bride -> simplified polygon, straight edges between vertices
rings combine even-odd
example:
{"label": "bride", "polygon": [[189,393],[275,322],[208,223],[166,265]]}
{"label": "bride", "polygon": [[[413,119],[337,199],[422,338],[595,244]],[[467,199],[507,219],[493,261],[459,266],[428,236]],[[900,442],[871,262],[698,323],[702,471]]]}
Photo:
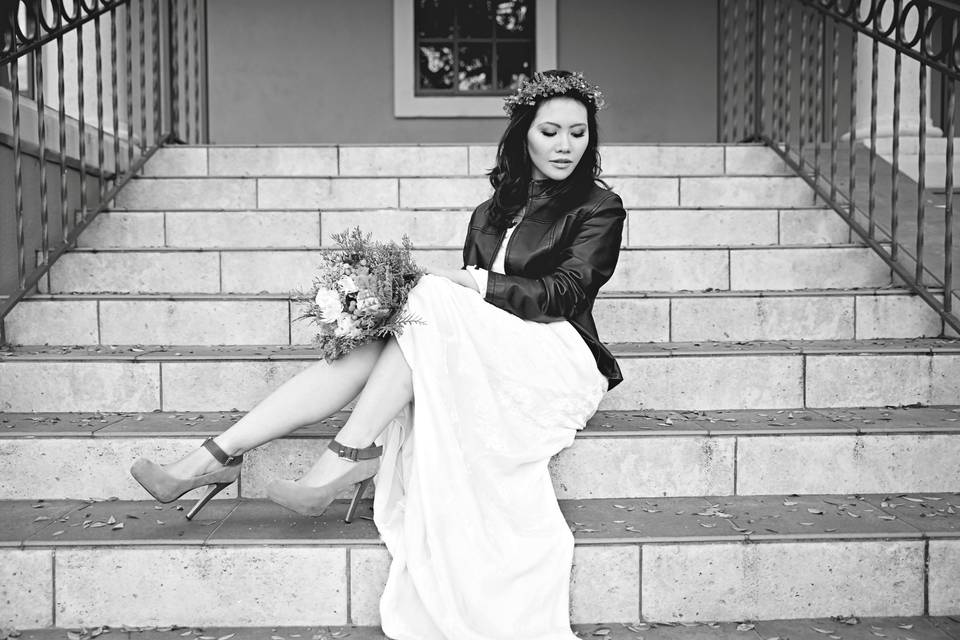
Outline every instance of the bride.
{"label": "bride", "polygon": [[374,521],[393,559],[380,606],[383,632],[395,640],[472,640],[521,637],[538,640],[575,639],[569,625],[569,585],[574,539],[559,509],[548,469],[549,458],[567,446],[596,410],[603,394],[622,380],[618,365],[598,337],[591,310],[600,287],[609,280],[617,263],[625,214],[620,198],[598,180],[600,168],[596,113],[603,105],[602,93],[576,73],[549,70],[523,82],[504,104],[510,119],[499,145],[496,164],[489,175],[495,195],[474,210],[466,233],[461,270],[430,269],[409,295],[408,309],[425,322],[408,326],[398,337],[365,345],[333,363],[318,362],[280,386],[235,425],[178,461],[162,466],[145,459],[136,460],[130,472],[158,501],[168,502],[197,487],[210,485],[209,491],[187,516],[191,519],[212,495],[239,478],[242,453],[324,418],[357,400],[349,419],[309,471],[296,481],[277,480],[268,487],[268,498],[303,515],[320,515],[343,490],[358,485],[347,522],[368,482],[375,481]]}

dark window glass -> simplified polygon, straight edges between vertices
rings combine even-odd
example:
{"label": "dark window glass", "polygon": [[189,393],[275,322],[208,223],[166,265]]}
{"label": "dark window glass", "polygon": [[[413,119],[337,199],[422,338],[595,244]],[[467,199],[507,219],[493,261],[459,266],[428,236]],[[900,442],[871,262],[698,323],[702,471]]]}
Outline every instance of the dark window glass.
{"label": "dark window glass", "polygon": [[507,94],[513,90],[521,79],[530,77],[535,64],[534,16],[535,0],[417,0],[415,7],[416,54],[418,59],[416,85],[416,95]]}
{"label": "dark window glass", "polygon": [[453,51],[450,47],[434,44],[421,44],[419,51],[419,63],[420,89],[454,89],[454,60]]}
{"label": "dark window glass", "polygon": [[527,2],[515,0],[497,2],[496,15],[497,34],[498,38],[505,38],[532,37],[534,27],[529,18],[531,13]]}
{"label": "dark window glass", "polygon": [[418,0],[416,4],[416,15],[417,35],[422,38],[452,38],[454,34],[454,4],[446,0]]}
{"label": "dark window glass", "polygon": [[529,79],[532,75],[531,62],[533,54],[531,43],[499,43],[497,53],[497,75],[498,89],[511,91],[515,89],[521,79]]}
{"label": "dark window glass", "polygon": [[493,74],[491,65],[492,53],[492,46],[487,44],[461,45],[459,52],[458,91],[464,92],[487,91],[493,87]]}
{"label": "dark window glass", "polygon": [[460,38],[491,38],[493,34],[493,17],[494,5],[493,1],[477,0],[462,0],[457,2],[458,34]]}

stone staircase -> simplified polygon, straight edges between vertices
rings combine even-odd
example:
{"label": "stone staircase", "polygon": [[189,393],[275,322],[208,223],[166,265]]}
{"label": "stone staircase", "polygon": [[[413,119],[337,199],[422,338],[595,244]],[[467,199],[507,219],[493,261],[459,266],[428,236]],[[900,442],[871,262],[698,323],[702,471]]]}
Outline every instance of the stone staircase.
{"label": "stone staircase", "polygon": [[[596,304],[599,332],[619,358],[625,377],[573,445],[551,463],[558,497],[577,540],[570,611],[573,622],[760,620],[806,617],[960,615],[960,341],[944,337],[940,318],[892,280],[889,270],[766,149],[753,146],[611,145],[603,150],[604,177],[623,198],[629,214],[619,268]],[[342,413],[250,453],[240,481],[188,524],[181,511],[190,500],[156,506],[127,474],[128,465],[141,454],[168,461],[228,426],[278,384],[317,359],[289,292],[308,285],[317,255],[331,244],[330,234],[358,225],[385,240],[409,234],[423,263],[457,267],[468,213],[490,190],[483,173],[493,162],[492,146],[184,147],[163,149],[52,271],[41,292],[23,301],[6,321],[10,345],[0,356],[0,623],[24,628],[111,625],[273,626],[378,624],[377,602],[390,559],[368,517],[345,526],[339,503],[321,518],[300,518],[262,499],[267,480],[303,473],[345,418]]]}

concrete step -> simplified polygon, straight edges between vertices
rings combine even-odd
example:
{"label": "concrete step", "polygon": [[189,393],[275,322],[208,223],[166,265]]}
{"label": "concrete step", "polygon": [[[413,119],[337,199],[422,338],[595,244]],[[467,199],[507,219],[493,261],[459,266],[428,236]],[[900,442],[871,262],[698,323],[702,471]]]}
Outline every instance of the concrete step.
{"label": "concrete step", "polygon": [[[81,237],[78,246],[96,248],[143,248],[164,247],[187,248],[308,248],[335,247],[332,235],[358,226],[378,241],[398,241],[406,234],[414,245],[425,247],[452,247],[462,243],[471,213],[470,209],[434,210],[385,209],[378,210],[320,211],[315,210],[165,211],[109,211],[99,215]],[[830,209],[645,209],[629,211],[623,241],[624,246],[717,246],[846,244],[851,241],[849,226]]]}
{"label": "concrete step", "polygon": [[[830,409],[799,409],[689,412],[640,410],[598,412],[578,435],[573,446],[553,458],[550,468],[557,497],[568,499],[758,495],[773,493],[868,493],[907,491],[926,493],[960,488],[960,409],[955,405],[930,408]],[[0,499],[74,499],[101,498],[140,499],[148,497],[127,473],[131,463],[142,455],[161,462],[174,460],[199,446],[202,438],[219,434],[243,416],[243,412],[151,413],[0,413]],[[246,454],[240,482],[221,497],[263,498],[267,483],[277,477],[297,478],[308,470],[350,414],[342,412]],[[199,489],[186,497],[196,500],[201,494]]]}
{"label": "concrete step", "polygon": [[[795,640],[821,640],[824,634],[842,635],[853,640],[871,640],[879,635],[916,640],[960,640],[960,622],[952,616],[887,616],[881,617],[805,618],[766,620],[747,622],[657,622],[635,621],[596,622],[572,625],[573,632],[580,638],[602,638],[606,640],[718,640],[766,640],[773,637]],[[115,629],[104,627],[84,630],[56,627],[22,630],[18,640],[63,640],[71,631],[80,635],[80,640],[91,640],[96,631],[128,634],[138,640],[175,640],[177,636],[196,640],[201,636],[234,640],[259,640],[274,637],[284,640],[290,639],[335,640],[348,637],[352,640],[387,640],[378,626],[280,626],[262,627],[206,626],[202,629],[176,626],[151,626],[126,626]]]}
{"label": "concrete step", "polygon": [[[808,290],[780,293],[765,291],[639,294],[604,293],[597,300],[593,311],[601,338],[609,342],[731,341],[804,339],[811,340],[936,337],[943,334],[942,318],[918,297],[902,289],[875,289],[867,290]],[[204,345],[311,345],[317,325],[298,319],[304,306],[281,295],[214,294],[187,296],[120,294],[60,294],[35,296],[22,301],[5,320],[7,342],[14,345],[181,344]]]}
{"label": "concrete step", "polygon": [[[891,283],[891,272],[882,260],[869,248],[849,245],[756,247],[687,247],[627,248],[621,251],[617,268],[605,291],[689,291],[839,289],[888,287]],[[175,249],[113,250],[78,249],[62,256],[50,269],[49,288],[43,283],[44,293],[289,293],[309,289],[320,249],[179,250]],[[437,249],[415,249],[412,256],[420,264],[456,269],[462,266],[461,248]]]}
{"label": "concrete step", "polygon": [[[441,177],[269,177],[139,178],[128,184],[115,198],[114,207],[124,209],[184,210],[211,209],[256,209],[273,210],[296,209],[369,209],[396,208],[427,209],[472,208],[493,194],[487,177]],[[722,175],[662,177],[611,177],[606,180],[620,196],[626,207],[760,207],[777,208],[810,207],[816,205],[814,193],[801,178],[790,176],[730,176]]]}
{"label": "concrete step", "polygon": [[[667,498],[560,501],[576,542],[571,579],[571,622],[579,624],[597,620],[671,622],[758,620],[789,617],[957,615],[960,611],[960,497],[956,494],[882,494]],[[346,526],[340,521],[346,504],[336,503],[320,518],[300,517],[264,500],[214,501],[192,522],[184,521],[181,503],[43,501],[0,502],[4,525],[0,530],[0,595],[11,605],[13,624],[23,627],[121,625],[253,626],[379,624],[378,605],[390,559],[371,521],[361,518]],[[824,629],[848,631],[839,620]]]}
{"label": "concrete step", "polygon": [[[960,339],[882,340],[861,341],[798,341],[611,344],[626,380],[605,396],[600,405],[603,410],[668,409],[682,410],[960,404]],[[259,347],[198,347],[168,346],[24,347],[0,352],[0,410],[14,412],[49,411],[57,412],[92,411],[123,412],[248,410],[284,380],[321,359],[315,349],[289,346]]]}
{"label": "concrete step", "polygon": [[[146,165],[144,174],[153,177],[264,177],[309,176],[313,177],[354,176],[372,177],[389,176],[482,176],[495,164],[496,145],[426,145],[348,145],[218,146],[202,147],[178,146],[162,148]],[[602,165],[606,175],[708,175],[717,174],[744,175],[790,175],[790,171],[769,148],[757,145],[715,145],[610,144],[601,146]]]}

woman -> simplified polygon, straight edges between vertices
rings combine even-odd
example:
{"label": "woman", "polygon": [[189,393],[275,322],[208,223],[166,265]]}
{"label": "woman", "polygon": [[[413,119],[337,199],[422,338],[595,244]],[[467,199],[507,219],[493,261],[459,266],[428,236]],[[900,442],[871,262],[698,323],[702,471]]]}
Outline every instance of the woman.
{"label": "woman", "polygon": [[[160,501],[171,501],[196,486],[211,485],[209,497],[238,478],[242,453],[331,414],[358,397],[350,418],[311,470],[296,482],[276,481],[268,487],[269,498],[302,514],[319,515],[341,491],[359,483],[347,521],[364,486],[375,476],[374,520],[393,559],[380,605],[383,631],[396,640],[508,638],[572,639],[568,615],[573,537],[559,509],[547,467],[551,456],[571,444],[607,390],[622,380],[616,361],[599,340],[591,313],[598,290],[612,275],[618,257],[625,214],[619,196],[596,184],[599,168],[596,115],[603,97],[578,74],[553,71],[535,75],[505,101],[510,121],[499,145],[496,167],[489,173],[495,196],[475,208],[463,250],[464,269],[454,271],[431,269],[411,292],[408,307],[425,322],[410,326],[398,337],[365,346],[332,363],[318,363],[289,380],[232,427],[181,460],[165,467],[140,459],[131,472]],[[210,498],[206,497],[188,515],[189,519]]]}

